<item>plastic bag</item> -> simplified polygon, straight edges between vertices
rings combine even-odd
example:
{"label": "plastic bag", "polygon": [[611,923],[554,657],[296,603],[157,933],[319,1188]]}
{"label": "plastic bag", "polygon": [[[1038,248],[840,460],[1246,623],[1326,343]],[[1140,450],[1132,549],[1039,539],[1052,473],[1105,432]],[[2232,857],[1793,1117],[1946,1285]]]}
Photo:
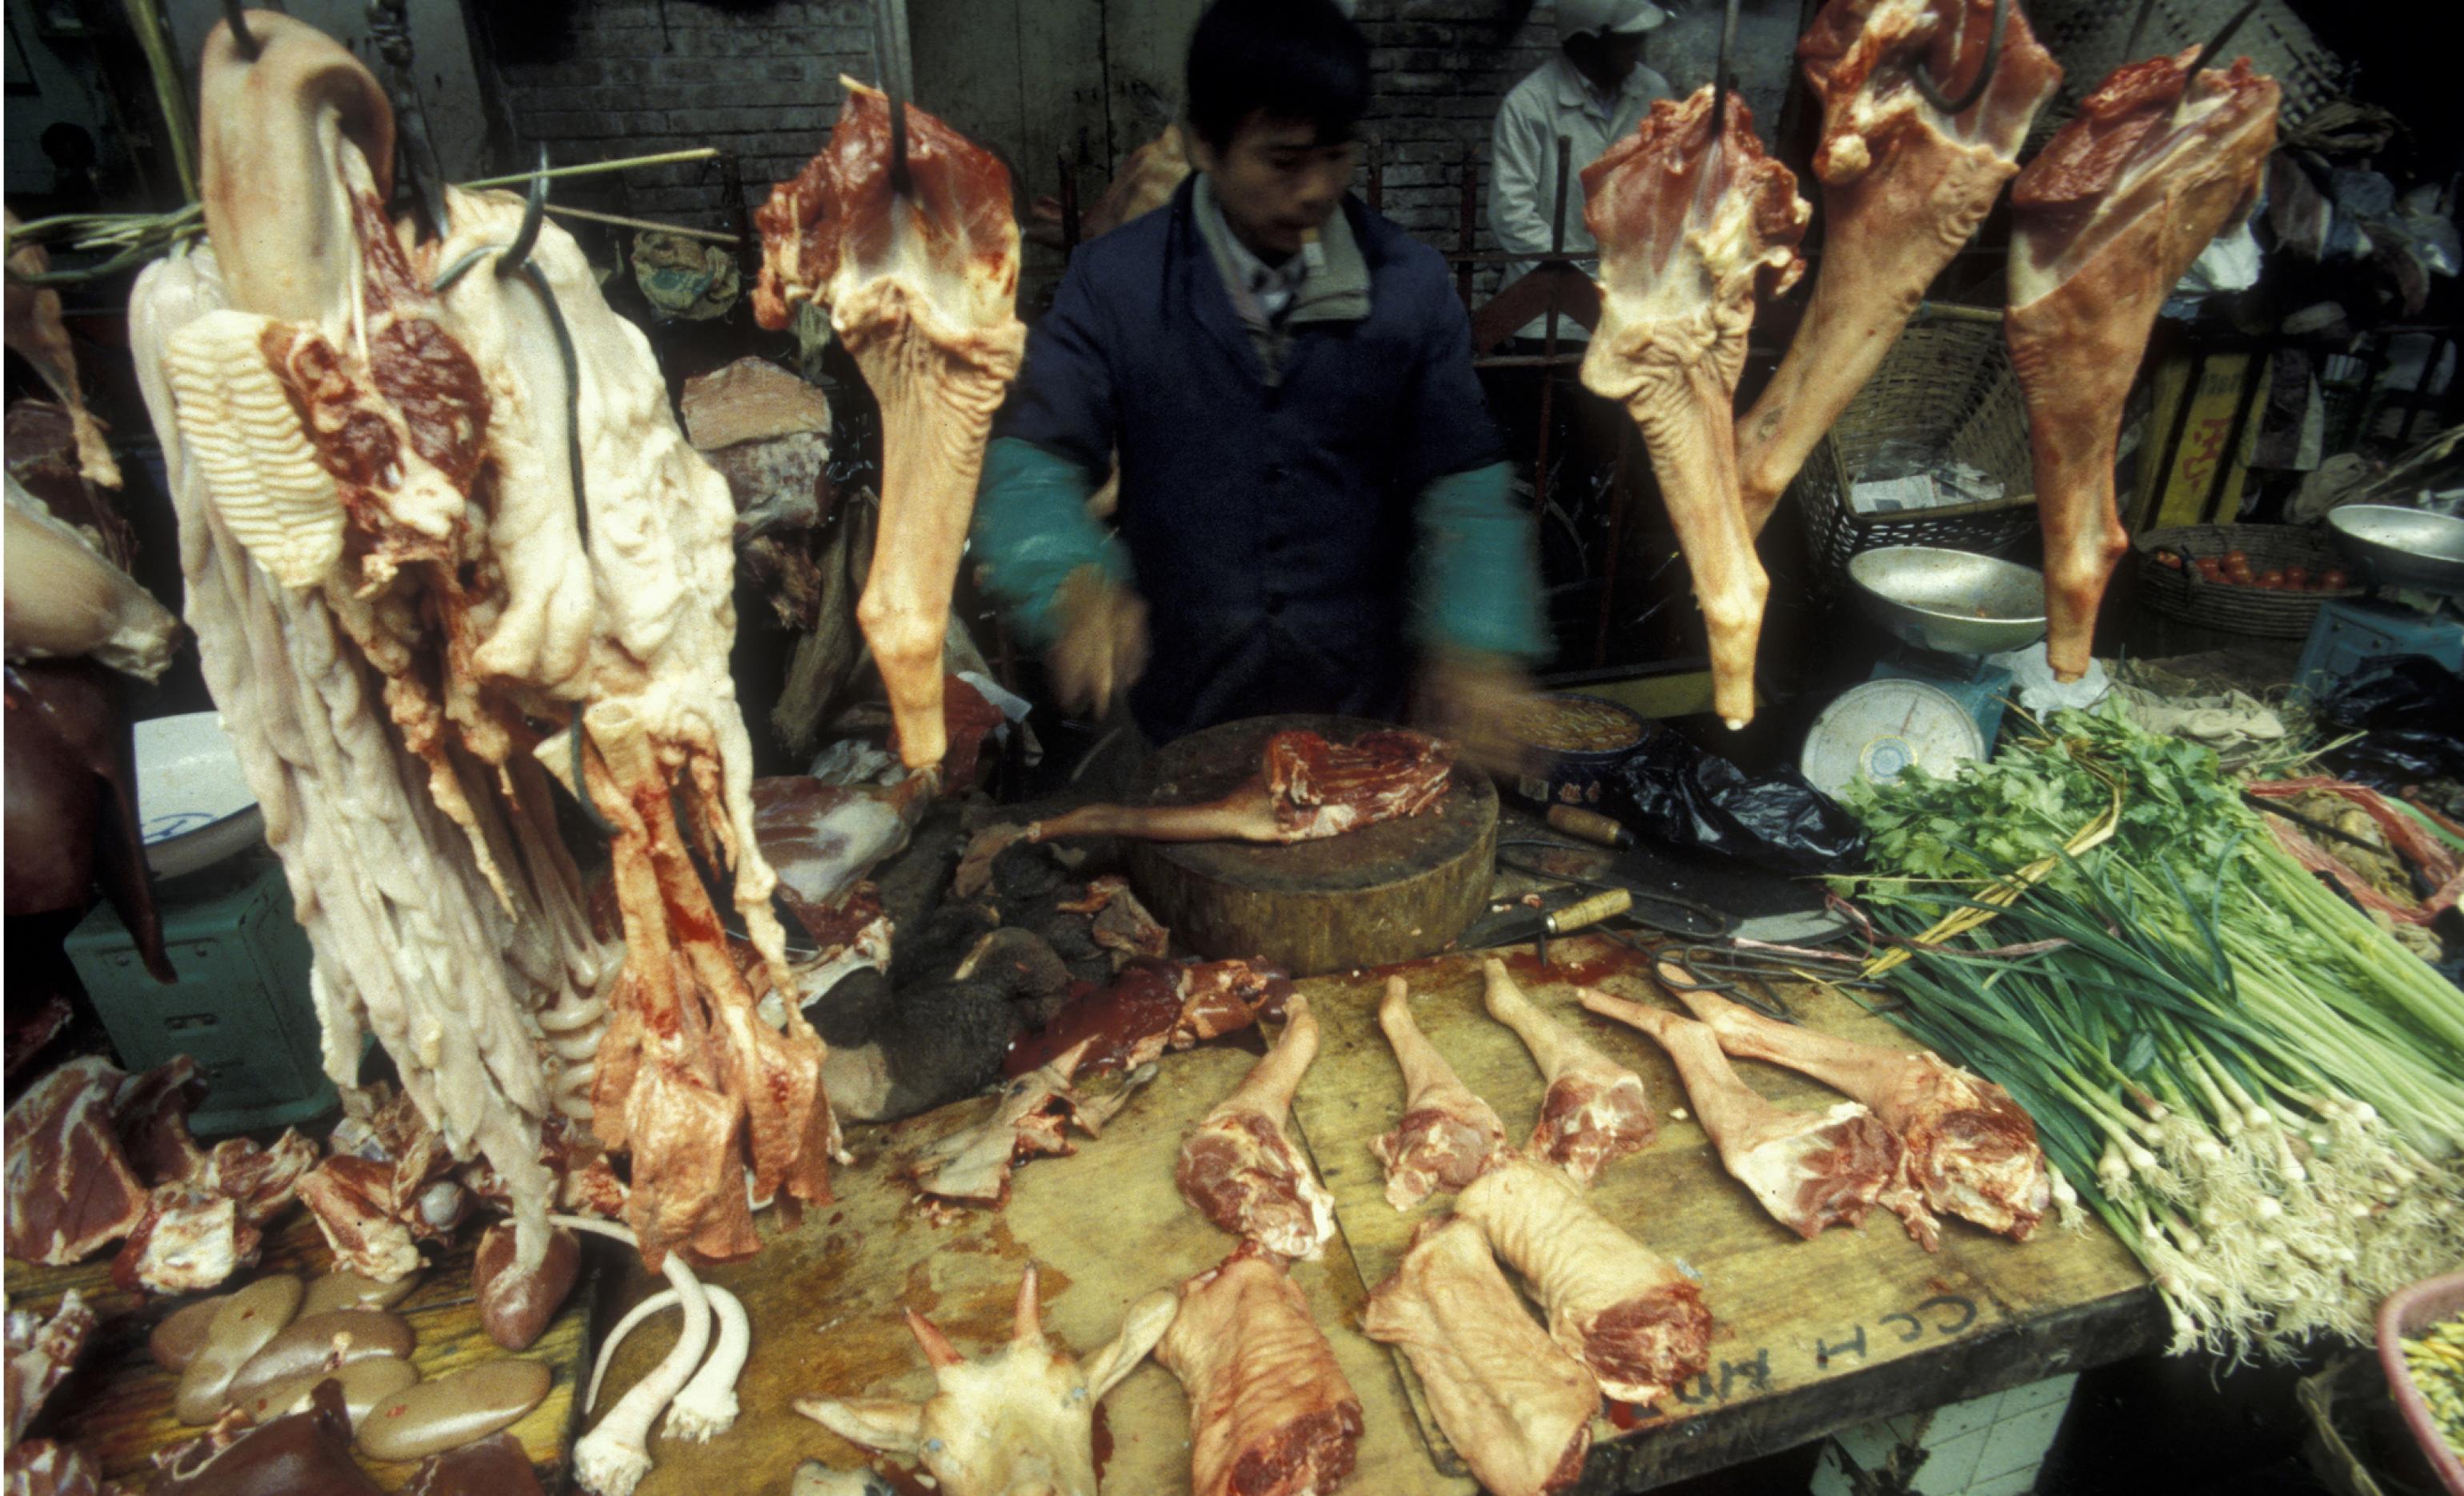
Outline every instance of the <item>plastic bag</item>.
{"label": "plastic bag", "polygon": [[2362,732],[2361,739],[2324,754],[2322,761],[2342,778],[2387,791],[2435,778],[2464,779],[2464,678],[2430,657],[2419,655],[2389,656],[2313,704],[2321,720],[2342,732]]}
{"label": "plastic bag", "polygon": [[1608,775],[1603,808],[1637,833],[1671,846],[1713,852],[1786,873],[1821,873],[1845,865],[1862,852],[1862,833],[1857,820],[1792,768],[1750,775],[1729,761],[1700,748],[1674,732],[1660,731]]}

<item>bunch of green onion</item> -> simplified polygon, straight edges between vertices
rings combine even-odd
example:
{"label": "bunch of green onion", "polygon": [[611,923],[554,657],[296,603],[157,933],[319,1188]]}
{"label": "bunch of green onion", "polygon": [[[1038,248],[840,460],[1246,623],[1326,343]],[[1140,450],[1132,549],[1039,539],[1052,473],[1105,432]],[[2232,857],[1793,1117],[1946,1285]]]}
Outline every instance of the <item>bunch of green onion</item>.
{"label": "bunch of green onion", "polygon": [[2144,733],[2117,714],[2071,713],[1949,780],[1912,773],[1852,791],[1848,803],[1866,824],[1875,877],[1853,880],[1881,938],[1910,956],[1890,958],[1890,981],[1908,1001],[1891,1016],[1925,1042],[2006,1086],[2035,1117],[2049,1158],[2148,1268],[2171,1311],[2175,1351],[2199,1346],[2233,1356],[2287,1355],[2317,1333],[2366,1338],[2380,1298],[2464,1256],[2464,993],[2279,850],[2205,748]]}

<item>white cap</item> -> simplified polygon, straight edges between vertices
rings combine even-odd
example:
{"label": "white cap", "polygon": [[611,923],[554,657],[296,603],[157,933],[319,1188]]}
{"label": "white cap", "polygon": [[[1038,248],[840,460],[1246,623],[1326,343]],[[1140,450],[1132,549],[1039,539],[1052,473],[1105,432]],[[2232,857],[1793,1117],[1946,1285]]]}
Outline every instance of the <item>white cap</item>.
{"label": "white cap", "polygon": [[1586,33],[1633,34],[1656,29],[1666,22],[1669,13],[1649,0],[1559,0],[1555,8],[1557,31],[1560,40]]}

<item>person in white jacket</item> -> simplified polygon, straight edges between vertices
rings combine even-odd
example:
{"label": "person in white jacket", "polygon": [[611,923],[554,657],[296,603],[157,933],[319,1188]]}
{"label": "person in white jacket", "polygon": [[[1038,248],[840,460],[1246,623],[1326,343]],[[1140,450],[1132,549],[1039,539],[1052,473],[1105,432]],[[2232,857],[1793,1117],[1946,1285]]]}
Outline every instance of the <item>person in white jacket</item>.
{"label": "person in white jacket", "polygon": [[[1580,171],[1616,141],[1634,132],[1655,99],[1673,97],[1668,80],[1644,63],[1647,34],[1667,21],[1667,12],[1648,0],[1559,0],[1555,8],[1560,52],[1521,80],[1507,96],[1493,129],[1488,206],[1489,224],[1501,250],[1536,255],[1551,251],[1557,186],[1556,140],[1561,134],[1571,141],[1570,170],[1577,178],[1568,184],[1564,246],[1572,253],[1597,249],[1584,223]],[[1507,265],[1503,283],[1509,285],[1535,268],[1534,262],[1519,261]],[[1560,318],[1560,339],[1584,337],[1581,327]],[[1543,324],[1537,319],[1518,336],[1543,337]],[[1596,263],[1583,267],[1595,276]]]}

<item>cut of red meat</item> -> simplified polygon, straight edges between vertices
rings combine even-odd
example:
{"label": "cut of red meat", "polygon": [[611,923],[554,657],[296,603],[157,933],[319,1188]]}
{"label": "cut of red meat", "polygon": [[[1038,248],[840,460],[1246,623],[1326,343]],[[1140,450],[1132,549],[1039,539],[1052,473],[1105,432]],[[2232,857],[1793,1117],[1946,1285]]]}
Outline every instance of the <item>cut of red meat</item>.
{"label": "cut of red meat", "polygon": [[144,1216],[147,1193],[123,1154],[113,1130],[113,1103],[125,1075],[105,1060],[91,1056],[70,1061],[33,1084],[7,1112],[7,1251],[20,1261],[57,1267],[78,1262],[132,1230]]}

